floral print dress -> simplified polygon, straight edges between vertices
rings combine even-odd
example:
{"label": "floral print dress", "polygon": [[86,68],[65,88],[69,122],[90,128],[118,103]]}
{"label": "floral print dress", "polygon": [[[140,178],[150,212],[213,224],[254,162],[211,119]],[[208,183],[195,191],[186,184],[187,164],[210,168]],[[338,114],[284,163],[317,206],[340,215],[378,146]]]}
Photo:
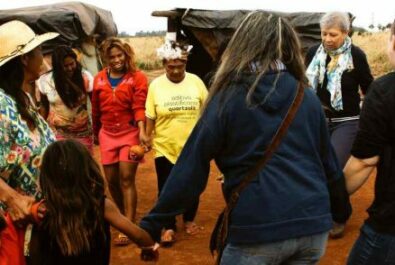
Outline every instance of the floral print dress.
{"label": "floral print dress", "polygon": [[[55,136],[52,131],[42,117],[31,107],[30,112],[36,123],[36,128],[33,132],[29,129],[27,123],[23,120],[18,112],[16,102],[0,88],[0,176],[7,184],[18,192],[22,194],[36,197],[36,199],[40,199],[41,195],[38,188],[39,167],[41,163],[42,156],[47,146],[51,143],[55,141]],[[1,209],[5,205],[0,205]]]}
{"label": "floral print dress", "polygon": [[[56,89],[53,76],[53,72],[50,72],[40,77],[39,81],[37,82],[38,90],[47,97],[50,105],[47,121],[50,126],[53,130],[58,140],[73,138],[83,143],[91,152],[93,147],[93,137],[92,124],[90,114],[90,106],[89,108],[90,100],[86,95],[82,96],[78,105],[74,108],[70,108],[65,105],[58,93]],[[82,76],[84,81],[86,92],[88,93],[92,92],[93,86],[93,76],[88,72],[82,69]]]}

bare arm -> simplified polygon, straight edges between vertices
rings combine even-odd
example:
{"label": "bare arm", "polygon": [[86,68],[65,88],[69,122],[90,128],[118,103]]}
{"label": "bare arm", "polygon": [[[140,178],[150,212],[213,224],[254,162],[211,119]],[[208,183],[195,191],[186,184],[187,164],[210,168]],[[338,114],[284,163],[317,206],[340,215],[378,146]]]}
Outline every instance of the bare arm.
{"label": "bare arm", "polygon": [[105,210],[104,217],[105,215],[105,220],[109,222],[111,226],[112,226],[121,232],[125,234],[134,242],[140,247],[149,247],[154,245],[155,243],[147,232],[136,225],[129,220],[123,215],[121,214],[119,210],[113,202],[109,199],[105,199]]}
{"label": "bare arm", "polygon": [[155,120],[153,120],[147,117],[146,120],[146,134],[148,138],[149,136],[150,142],[150,147],[152,144],[153,135],[153,131],[155,126]]}
{"label": "bare arm", "polygon": [[149,119],[151,118],[146,118],[146,133],[148,137],[152,137],[152,135],[155,125],[155,120]]}
{"label": "bare arm", "polygon": [[148,149],[150,149],[150,139],[147,135],[146,133],[146,129],[145,122],[141,120],[137,122],[137,124],[139,128],[139,136],[141,144]]}
{"label": "bare arm", "polygon": [[351,156],[346,165],[344,169],[344,173],[346,181],[346,185],[348,193],[352,194],[358,190],[366,181],[376,166],[379,160],[379,156],[375,156],[370,158],[364,159],[359,159],[353,156]]}

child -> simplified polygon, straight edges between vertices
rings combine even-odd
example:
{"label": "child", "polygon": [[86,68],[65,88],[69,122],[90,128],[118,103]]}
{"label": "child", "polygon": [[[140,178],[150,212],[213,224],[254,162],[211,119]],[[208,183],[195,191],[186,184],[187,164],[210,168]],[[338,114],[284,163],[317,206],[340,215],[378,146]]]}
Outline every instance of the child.
{"label": "child", "polygon": [[41,167],[40,184],[45,201],[40,208],[44,205],[46,210],[44,216],[34,230],[30,250],[30,256],[27,260],[27,264],[37,264],[44,265],[59,264],[109,265],[110,249],[110,231],[109,226],[111,225],[125,234],[138,245],[147,250],[151,249],[153,253],[157,254],[156,247],[148,247],[155,244],[147,233],[123,216],[113,202],[106,198],[104,194],[104,181],[99,167],[86,148],[81,144],[73,140],[66,140],[53,143],[45,151]]}

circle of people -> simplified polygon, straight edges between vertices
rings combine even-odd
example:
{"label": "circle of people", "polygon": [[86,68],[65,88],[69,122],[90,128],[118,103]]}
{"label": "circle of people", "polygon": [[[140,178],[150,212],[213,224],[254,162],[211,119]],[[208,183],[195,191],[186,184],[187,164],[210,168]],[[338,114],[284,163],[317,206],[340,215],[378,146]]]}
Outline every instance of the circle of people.
{"label": "circle of people", "polygon": [[[347,264],[393,264],[395,249],[395,166],[393,162],[395,119],[395,73],[391,72],[373,81],[365,53],[351,42],[349,16],[341,12],[329,12],[320,21],[322,43],[311,47],[303,57],[298,36],[288,21],[278,16],[255,11],[246,15],[223,51],[208,89],[199,77],[185,70],[191,46],[185,42],[168,39],[157,51],[166,72],[148,84],[145,74],[137,68],[133,48],[118,38],[107,38],[100,46],[106,67],[94,77],[82,67],[74,50],[62,45],[55,48],[52,54],[52,70],[40,76],[43,57],[40,44],[57,37],[57,33],[36,34],[23,22],[13,21],[0,25],[0,261],[0,265],[49,264],[109,264],[110,250],[110,225],[120,232],[112,241],[117,245],[135,243],[140,247],[142,260],[157,260],[159,245],[170,247],[176,240],[176,216],[182,214],[185,232],[194,236],[203,228],[194,221],[199,205],[199,197],[206,187],[212,159],[223,174],[222,190],[226,202],[243,180],[243,176],[261,159],[293,102],[298,86],[304,89],[303,99],[283,139],[271,158],[242,191],[230,212],[221,252],[217,254],[217,264],[316,264],[324,254],[328,237],[342,237],[346,223],[352,213],[349,196],[360,188],[377,167],[375,197],[366,220],[348,258]],[[153,148],[158,190],[158,199],[151,211],[136,225],[137,196],[135,178],[138,165],[144,161],[143,154]],[[388,59],[395,68],[395,23],[388,37]],[[94,143],[99,144],[101,163],[104,173],[92,155]],[[106,185],[113,200],[106,198]]]}

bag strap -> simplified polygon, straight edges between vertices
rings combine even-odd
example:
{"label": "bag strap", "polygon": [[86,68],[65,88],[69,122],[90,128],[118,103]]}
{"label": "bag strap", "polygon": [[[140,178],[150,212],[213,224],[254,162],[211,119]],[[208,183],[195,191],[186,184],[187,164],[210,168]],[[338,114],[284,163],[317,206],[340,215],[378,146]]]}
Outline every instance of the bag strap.
{"label": "bag strap", "polygon": [[223,213],[222,224],[221,222],[217,236],[217,250],[222,250],[226,243],[226,239],[228,231],[229,219],[230,214],[233,209],[236,205],[240,194],[251,181],[256,178],[256,177],[280,145],[281,141],[286,134],[290,125],[295,117],[301,103],[303,99],[304,93],[304,88],[301,82],[299,81],[297,91],[295,97],[279,127],[273,137],[269,145],[261,158],[255,165],[245,176],[237,187],[234,188],[227,202],[226,208]]}

